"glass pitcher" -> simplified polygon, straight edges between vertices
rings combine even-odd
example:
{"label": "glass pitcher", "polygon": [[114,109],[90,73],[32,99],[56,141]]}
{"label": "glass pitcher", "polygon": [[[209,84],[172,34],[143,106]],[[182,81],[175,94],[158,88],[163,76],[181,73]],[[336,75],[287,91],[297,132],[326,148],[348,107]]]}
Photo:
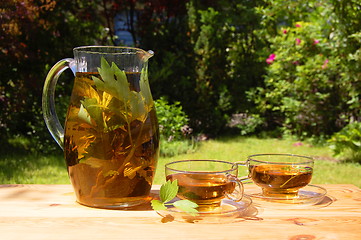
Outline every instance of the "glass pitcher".
{"label": "glass pitcher", "polygon": [[[61,60],[52,67],[47,76],[44,84],[42,105],[44,118],[47,126],[54,139],[64,151],[69,176],[79,203],[90,207],[109,208],[123,208],[130,207],[144,203],[150,200],[149,195],[156,167],[159,151],[159,131],[156,113],[148,81],[148,59],[153,56],[153,52],[129,47],[88,46],[74,48],[74,58],[68,58]],[[55,112],[54,99],[55,87],[60,74],[69,67],[74,72],[75,79],[69,106],[66,117],[64,130]]]}

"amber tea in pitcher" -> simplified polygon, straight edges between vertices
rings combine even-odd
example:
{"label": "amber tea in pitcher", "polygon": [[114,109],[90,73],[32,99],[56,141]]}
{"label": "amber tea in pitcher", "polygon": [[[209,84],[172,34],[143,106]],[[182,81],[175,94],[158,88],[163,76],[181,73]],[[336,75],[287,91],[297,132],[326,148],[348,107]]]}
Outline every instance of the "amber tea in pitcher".
{"label": "amber tea in pitcher", "polygon": [[[79,203],[92,207],[109,208],[123,208],[138,205],[151,200],[149,195],[155,171],[159,149],[159,133],[155,109],[148,82],[147,67],[147,61],[151,54],[140,49],[116,47],[81,47],[74,49],[75,59],[65,59],[63,65],[70,68],[75,65],[75,79],[65,124],[64,137],[61,136],[62,130],[59,126],[52,124],[58,120],[50,114],[48,108],[53,108],[52,103],[47,103],[49,87],[44,87],[44,95],[43,109],[45,109],[44,117],[50,131],[64,150],[69,176]],[[49,81],[55,78],[50,70],[48,77]],[[54,69],[62,66],[55,65]]]}
{"label": "amber tea in pitcher", "polygon": [[[156,147],[154,143],[158,141],[155,127],[151,124],[155,116],[155,110],[150,107],[141,120],[133,117],[131,111],[122,113],[112,109],[116,109],[123,104],[120,100],[102,91],[97,91],[92,79],[94,77],[100,78],[99,74],[89,73],[77,73],[75,80],[71,101],[66,119],[65,140],[64,144],[65,158],[75,191],[80,201],[93,205],[104,204],[112,204],[123,201],[127,198],[140,201],[149,198],[149,194],[155,169],[156,157]],[[127,78],[139,83],[139,73],[126,73]],[[130,89],[137,89],[140,87],[132,84]],[[128,158],[132,151],[134,156]],[[83,99],[80,103],[78,99]]]}

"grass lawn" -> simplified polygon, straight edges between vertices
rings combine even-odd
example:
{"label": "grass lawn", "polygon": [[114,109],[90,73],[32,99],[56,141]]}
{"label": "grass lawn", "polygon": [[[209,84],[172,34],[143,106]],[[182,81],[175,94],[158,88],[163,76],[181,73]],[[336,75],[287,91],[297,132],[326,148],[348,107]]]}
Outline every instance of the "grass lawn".
{"label": "grass lawn", "polygon": [[[176,156],[168,158],[161,157],[158,162],[158,165],[154,184],[160,184],[164,182],[164,164],[171,161],[186,159],[216,159],[230,161],[245,161],[248,155],[260,153],[288,153],[312,156],[316,158],[313,178],[311,183],[315,184],[330,183],[338,183],[353,184],[361,188],[361,165],[357,163],[338,163],[332,156],[331,150],[326,147],[319,147],[313,146],[303,143],[296,143],[291,140],[269,139],[260,139],[253,137],[236,137],[234,138],[223,138],[201,142],[198,147],[196,152]],[[41,155],[10,153],[5,156],[0,156],[0,184],[70,184],[67,173],[63,155],[60,151],[49,156]],[[246,170],[241,168],[240,175],[246,175]]]}

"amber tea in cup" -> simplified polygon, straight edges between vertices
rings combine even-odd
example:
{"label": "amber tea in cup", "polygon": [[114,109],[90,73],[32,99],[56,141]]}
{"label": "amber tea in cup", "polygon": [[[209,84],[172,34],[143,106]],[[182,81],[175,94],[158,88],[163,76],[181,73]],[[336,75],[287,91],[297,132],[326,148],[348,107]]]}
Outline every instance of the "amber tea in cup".
{"label": "amber tea in cup", "polygon": [[247,163],[249,172],[249,176],[255,184],[261,187],[263,192],[263,195],[269,197],[295,197],[298,195],[298,191],[310,183],[312,177],[314,161],[311,157],[287,154],[256,154],[248,157]]}
{"label": "amber tea in cup", "polygon": [[198,204],[200,209],[203,211],[211,210],[221,205],[222,199],[227,198],[236,201],[240,201],[243,196],[243,183],[237,178],[238,170],[237,164],[224,161],[212,160],[184,160],[182,161],[177,161],[169,163],[165,165],[166,179],[172,181],[177,180],[179,188],[177,196],[181,199],[187,199]]}

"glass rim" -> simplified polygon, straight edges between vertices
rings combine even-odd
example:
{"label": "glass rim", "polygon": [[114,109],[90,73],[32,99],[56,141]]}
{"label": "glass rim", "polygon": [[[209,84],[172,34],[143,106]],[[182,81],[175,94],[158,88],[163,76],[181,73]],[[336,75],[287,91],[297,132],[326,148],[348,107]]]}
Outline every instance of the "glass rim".
{"label": "glass rim", "polygon": [[[154,55],[154,52],[151,50],[146,51],[142,49],[134,47],[122,46],[108,46],[94,45],[90,45],[88,46],[81,46],[73,48],[73,51],[76,52],[81,52],[89,54],[112,54],[116,55],[117,54],[132,53],[136,53],[140,52],[150,57]],[[103,49],[112,49],[119,50],[115,52],[107,51],[97,51],[96,49],[100,50]],[[123,50],[133,50],[133,52],[120,51]]]}
{"label": "glass rim", "polygon": [[[165,164],[165,169],[179,173],[199,173],[203,174],[212,173],[224,173],[231,172],[237,170],[238,170],[238,165],[237,163],[227,162],[229,161],[216,160],[208,159],[210,160],[204,159],[195,159],[193,160],[179,160],[171,162]],[[185,163],[187,162],[210,162],[221,163],[230,165],[230,168],[225,170],[221,170],[217,171],[218,170],[212,171],[202,171],[182,170],[176,169],[168,166],[179,163]]]}
{"label": "glass rim", "polygon": [[[252,161],[260,163],[270,163],[283,165],[287,165],[306,164],[314,163],[314,158],[310,156],[301,155],[295,154],[288,154],[278,153],[272,154],[274,153],[270,153],[266,154],[258,154],[250,155],[247,157],[247,161]],[[299,158],[308,159],[308,160],[301,161],[301,160],[298,162],[287,161],[283,162],[277,161],[271,161],[254,159],[254,157],[260,157],[263,156],[274,156],[291,157],[295,157]]]}

